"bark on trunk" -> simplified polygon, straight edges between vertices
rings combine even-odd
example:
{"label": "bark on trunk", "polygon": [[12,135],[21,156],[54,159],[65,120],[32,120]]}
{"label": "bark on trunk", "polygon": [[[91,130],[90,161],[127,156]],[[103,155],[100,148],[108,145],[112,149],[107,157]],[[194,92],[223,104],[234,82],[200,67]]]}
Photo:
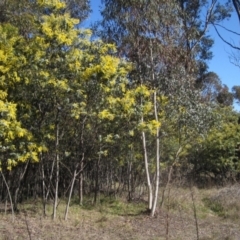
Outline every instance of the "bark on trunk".
{"label": "bark on trunk", "polygon": [[43,215],[46,216],[46,200],[47,202],[46,196],[46,192],[45,177],[44,166],[43,162],[43,158],[42,153],[40,156],[41,166],[42,182],[42,197],[43,211]]}
{"label": "bark on trunk", "polygon": [[74,185],[77,175],[77,169],[75,169],[74,172],[72,181],[70,190],[67,204],[65,211],[64,221],[65,220],[67,220],[69,209],[69,207],[72,195]]}
{"label": "bark on trunk", "polygon": [[[82,207],[83,203],[83,171],[82,171],[81,171],[79,177],[79,205],[81,205]],[[81,170],[84,170],[83,169],[83,160],[81,162],[81,168],[80,166]]]}
{"label": "bark on trunk", "polygon": [[[155,215],[157,203],[158,201],[159,183],[160,173],[160,147],[159,132],[159,128],[157,128],[156,133],[156,173],[155,188],[155,192],[154,197],[153,206],[151,210],[151,217],[153,217]],[[158,123],[157,103],[156,92],[156,91],[154,93],[154,107],[155,119]]]}
{"label": "bark on trunk", "polygon": [[95,184],[94,199],[94,204],[96,205],[99,199],[99,168],[101,156],[101,154],[99,154],[99,157],[97,161],[96,172],[95,180]]}
{"label": "bark on trunk", "polygon": [[14,212],[14,208],[11,195],[10,190],[4,175],[2,172],[3,171],[0,171],[4,182],[6,186],[8,194],[11,207],[12,215],[12,221],[14,222],[15,217]]}
{"label": "bark on trunk", "polygon": [[18,203],[18,196],[21,185],[21,183],[24,177],[27,170],[29,163],[29,159],[26,163],[26,164],[23,171],[20,175],[19,181],[18,182],[17,187],[14,194],[14,200],[13,204],[14,206],[14,210],[17,211],[18,209],[17,205]]}
{"label": "bark on trunk", "polygon": [[56,144],[55,142],[56,150],[55,160],[56,164],[56,178],[55,193],[53,209],[53,215],[52,217],[54,221],[56,219],[56,215],[58,202],[58,196],[59,180],[59,151],[58,153],[59,149],[59,125],[57,121],[56,128]]}
{"label": "bark on trunk", "polygon": [[153,197],[152,186],[150,178],[149,170],[148,165],[148,158],[147,154],[146,141],[145,133],[143,130],[142,133],[143,149],[144,155],[145,169],[147,181],[148,191],[148,210],[151,211],[152,209]]}
{"label": "bark on trunk", "polygon": [[133,199],[132,192],[133,194],[132,185],[132,162],[128,162],[128,201],[131,201]]}
{"label": "bark on trunk", "polygon": [[161,202],[160,207],[162,208],[164,204],[165,196],[165,192],[171,183],[172,174],[174,165],[175,165],[178,159],[180,152],[181,154],[182,148],[181,146],[180,146],[176,154],[175,160],[174,161],[170,168],[169,173],[168,171],[168,176],[166,185],[164,189],[163,190]]}

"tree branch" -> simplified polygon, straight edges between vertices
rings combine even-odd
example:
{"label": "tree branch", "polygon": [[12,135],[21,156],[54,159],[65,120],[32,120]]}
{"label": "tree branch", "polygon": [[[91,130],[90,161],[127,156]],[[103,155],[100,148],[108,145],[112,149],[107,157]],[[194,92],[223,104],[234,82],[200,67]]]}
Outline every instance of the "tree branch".
{"label": "tree branch", "polygon": [[229,32],[234,34],[240,36],[240,33],[236,32],[225,27],[219,24],[215,24],[215,26],[218,26]]}
{"label": "tree branch", "polygon": [[225,40],[221,35],[217,29],[215,25],[215,24],[212,23],[213,26],[217,34],[224,43],[225,43],[234,49],[239,50],[240,50],[240,47],[238,47]]}
{"label": "tree branch", "polygon": [[234,7],[238,16],[240,22],[240,0],[232,0]]}

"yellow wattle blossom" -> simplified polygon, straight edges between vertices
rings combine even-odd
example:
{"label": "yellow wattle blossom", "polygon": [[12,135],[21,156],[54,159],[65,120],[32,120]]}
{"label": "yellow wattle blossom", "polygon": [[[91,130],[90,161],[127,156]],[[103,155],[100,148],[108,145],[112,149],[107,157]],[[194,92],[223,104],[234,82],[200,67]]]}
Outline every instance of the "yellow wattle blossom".
{"label": "yellow wattle blossom", "polygon": [[7,56],[3,50],[0,50],[0,62],[1,62],[5,63],[7,60]]}
{"label": "yellow wattle blossom", "polygon": [[11,69],[9,67],[1,66],[0,67],[0,72],[4,74],[6,73]]}
{"label": "yellow wattle blossom", "polygon": [[[74,26],[79,23],[79,20],[77,19],[70,18],[70,15],[66,13],[66,14],[60,16],[52,14],[43,17],[43,21],[41,24],[41,29],[42,31],[50,40],[55,41],[60,45],[71,45],[75,42],[79,42],[79,31],[77,30],[73,30]],[[69,29],[73,29],[72,30],[70,34]]]}
{"label": "yellow wattle blossom", "polygon": [[114,114],[110,113],[109,110],[106,109],[102,111],[98,114],[98,116],[100,119],[104,119],[113,120],[115,118]]}
{"label": "yellow wattle blossom", "polygon": [[104,75],[104,79],[109,79],[115,74],[116,74],[119,63],[119,59],[108,55],[104,56],[101,57],[101,62],[100,67],[101,71]]}
{"label": "yellow wattle blossom", "polygon": [[153,106],[152,102],[149,101],[147,102],[143,105],[143,114],[148,114],[153,110]]}
{"label": "yellow wattle blossom", "polygon": [[69,38],[68,34],[64,33],[66,34],[62,33],[58,33],[58,36],[57,34],[56,38],[60,44],[72,45],[70,44],[72,44],[72,40],[73,39]]}
{"label": "yellow wattle blossom", "polygon": [[[22,128],[20,122],[17,121],[16,116],[16,110],[17,112],[16,104],[10,103],[6,101],[0,100],[0,111],[1,115],[0,126],[0,136],[2,137],[0,140],[0,146],[5,146],[0,148],[2,153],[7,152],[7,154],[10,149],[13,153],[13,156],[12,156],[6,160],[6,165],[8,170],[10,170],[18,164],[18,162],[24,162],[29,159],[34,161],[38,161],[38,146],[35,144],[30,144],[31,140],[32,140],[32,136],[26,129]],[[26,142],[18,147],[17,148],[14,142],[21,139],[21,142]],[[25,150],[28,150],[24,146],[28,147],[31,152],[31,154]]]}
{"label": "yellow wattle blossom", "polygon": [[113,134],[108,134],[104,140],[105,140],[105,142],[109,143],[113,143],[114,142],[113,138]]}
{"label": "yellow wattle blossom", "polygon": [[20,137],[24,137],[26,134],[26,130],[21,128],[18,128],[17,131],[17,136]]}
{"label": "yellow wattle blossom", "polygon": [[51,38],[52,37],[54,36],[54,33],[52,29],[47,22],[45,23],[43,23],[42,26],[42,30],[45,35]]}
{"label": "yellow wattle blossom", "polygon": [[13,79],[17,82],[21,81],[20,80],[20,77],[19,77],[17,72],[15,70],[13,73]]}
{"label": "yellow wattle blossom", "polygon": [[130,136],[134,136],[134,130],[130,130],[129,133]]}
{"label": "yellow wattle blossom", "polygon": [[0,90],[0,99],[2,100],[6,98],[8,94],[4,91]]}
{"label": "yellow wattle blossom", "polygon": [[128,90],[125,94],[123,98],[121,100],[121,102],[120,102],[124,111],[127,112],[131,111],[131,109],[135,106],[136,102],[134,94],[134,92],[130,90]]}
{"label": "yellow wattle blossom", "polygon": [[149,97],[150,96],[152,91],[147,88],[147,86],[143,85],[139,86],[138,86],[135,91],[135,92],[140,94],[145,97]]}
{"label": "yellow wattle blossom", "polygon": [[66,7],[66,5],[63,1],[55,0],[37,0],[38,5],[44,7],[50,7],[54,8],[58,10],[62,9]]}
{"label": "yellow wattle blossom", "polygon": [[104,44],[100,41],[99,41],[101,45],[100,50],[99,48],[99,53],[104,55],[105,54],[109,52],[116,52],[116,46],[113,44]]}
{"label": "yellow wattle blossom", "polygon": [[107,97],[107,100],[110,105],[114,105],[120,101],[120,98],[116,98],[112,96],[108,96],[110,97]]}

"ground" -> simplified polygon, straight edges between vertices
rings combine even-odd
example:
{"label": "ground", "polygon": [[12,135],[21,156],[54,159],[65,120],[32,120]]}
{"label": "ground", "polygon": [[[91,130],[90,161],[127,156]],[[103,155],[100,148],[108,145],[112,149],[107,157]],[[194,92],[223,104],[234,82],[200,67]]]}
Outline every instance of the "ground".
{"label": "ground", "polygon": [[143,201],[138,201],[129,203],[123,199],[103,199],[98,206],[92,206],[86,202],[85,206],[81,207],[73,203],[70,209],[68,220],[64,221],[64,210],[65,204],[60,202],[58,209],[58,217],[54,222],[51,218],[51,205],[48,206],[48,216],[44,217],[41,212],[41,206],[39,201],[30,201],[20,205],[20,211],[15,214],[14,222],[10,213],[2,211],[0,217],[0,239],[28,239],[32,240],[53,239],[73,240],[78,239],[85,240],[89,239],[94,240],[115,240],[126,239],[147,240],[174,239],[191,240],[195,239],[204,240],[240,240],[240,188],[238,184],[233,186],[217,189],[200,190],[196,188],[191,189],[175,188],[171,188],[168,193],[162,208],[160,206],[155,217],[151,218],[144,210],[147,204]]}

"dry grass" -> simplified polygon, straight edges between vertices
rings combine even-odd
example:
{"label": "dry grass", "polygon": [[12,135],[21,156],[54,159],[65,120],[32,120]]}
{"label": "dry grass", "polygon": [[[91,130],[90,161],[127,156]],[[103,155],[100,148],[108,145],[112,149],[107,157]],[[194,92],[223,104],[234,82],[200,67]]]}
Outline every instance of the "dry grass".
{"label": "dry grass", "polygon": [[[155,218],[150,218],[144,212],[146,206],[144,202],[134,203],[128,203],[122,200],[104,199],[99,206],[95,207],[85,201],[85,206],[81,207],[73,204],[70,209],[68,221],[63,221],[64,210],[65,206],[63,202],[59,204],[58,211],[58,218],[52,222],[51,215],[52,206],[48,205],[48,216],[43,218],[40,202],[25,203],[21,207],[20,211],[13,222],[10,214],[1,213],[0,218],[0,240],[13,239],[28,239],[33,240],[37,239],[72,240],[79,239],[83,240],[92,239],[106,240],[115,239],[157,240],[164,239],[175,239],[190,240],[197,239],[196,228],[193,207],[193,203],[190,189],[172,188],[166,196],[164,207],[160,210]],[[194,188],[192,189],[199,231],[199,240],[240,240],[240,201],[239,185],[219,189],[201,190]]]}

